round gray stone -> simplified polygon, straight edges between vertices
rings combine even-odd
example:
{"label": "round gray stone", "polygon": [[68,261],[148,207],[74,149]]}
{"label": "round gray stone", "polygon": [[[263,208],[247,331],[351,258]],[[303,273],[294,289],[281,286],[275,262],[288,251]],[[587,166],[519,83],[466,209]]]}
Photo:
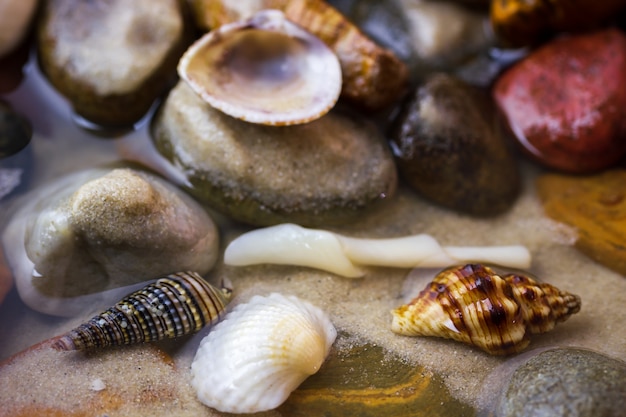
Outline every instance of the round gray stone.
{"label": "round gray stone", "polygon": [[592,351],[575,348],[562,348],[543,352],[533,357],[515,371],[499,402],[495,415],[499,417],[515,416],[552,417],[558,416],[577,417],[614,417],[626,415],[626,363]]}

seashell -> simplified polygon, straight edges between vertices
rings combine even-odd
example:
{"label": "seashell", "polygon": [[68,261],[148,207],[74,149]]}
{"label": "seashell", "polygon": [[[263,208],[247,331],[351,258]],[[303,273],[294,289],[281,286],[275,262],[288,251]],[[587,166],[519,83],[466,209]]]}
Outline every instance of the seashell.
{"label": "seashell", "polygon": [[294,389],[309,376],[317,372],[325,360],[336,337],[336,330],[325,313],[318,308],[295,297],[274,293],[266,297],[255,296],[246,304],[239,305],[203,339],[191,365],[192,383],[200,401],[212,408],[228,413],[250,413],[273,409],[283,403]]}
{"label": "seashell", "polygon": [[543,333],[553,329],[556,323],[564,321],[581,309],[580,297],[560,290],[547,283],[539,283],[526,276],[511,274],[501,277],[488,267],[478,264],[468,264],[443,270],[413,301],[392,311],[393,316],[392,331],[399,334],[413,336],[436,336],[451,339],[476,346],[493,355],[504,355],[519,352],[528,347],[530,334]]}
{"label": "seashell", "polygon": [[196,272],[180,272],[160,278],[141,289],[128,295],[112,307],[59,338],[54,347],[58,350],[88,350],[116,345],[125,345],[162,340],[166,338],[174,338],[197,332],[207,325],[213,324],[223,316],[231,295],[231,290],[226,288],[219,289],[208,283]]}
{"label": "seashell", "polygon": [[226,23],[249,17],[254,12],[269,8],[282,10],[288,19],[302,27],[319,38],[332,49],[339,59],[343,78],[342,97],[360,107],[372,111],[383,109],[402,97],[408,85],[409,73],[408,66],[390,50],[380,46],[373,41],[339,11],[323,0],[238,0],[237,2],[221,0],[192,0],[194,12],[200,25],[206,28],[215,28]]}
{"label": "seashell", "polygon": [[341,69],[337,57],[320,39],[288,20],[283,13],[277,10],[263,10],[248,19],[224,25],[200,38],[185,53],[179,62],[178,73],[192,88],[199,95],[212,106],[231,116],[248,122],[271,125],[288,125],[305,123],[318,118],[327,113],[335,105],[341,91]]}
{"label": "seashell", "polygon": [[422,234],[383,239],[358,238],[346,236],[326,230],[305,228],[291,222],[253,230],[239,236],[228,245],[224,253],[224,261],[225,265],[242,266],[261,264],[297,265],[320,269],[351,278],[361,277],[366,274],[359,266],[372,265],[390,267],[444,267],[470,261],[493,263],[510,267],[523,268],[530,267],[531,255],[527,248],[520,245],[472,247],[454,246],[441,246],[433,236]]}

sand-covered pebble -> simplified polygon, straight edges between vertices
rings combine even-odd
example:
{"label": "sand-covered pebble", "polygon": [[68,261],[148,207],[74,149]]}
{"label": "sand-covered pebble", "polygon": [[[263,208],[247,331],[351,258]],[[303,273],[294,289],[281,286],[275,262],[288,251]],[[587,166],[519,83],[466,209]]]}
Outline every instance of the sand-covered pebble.
{"label": "sand-covered pebble", "polygon": [[91,304],[89,295],[155,278],[179,269],[207,273],[216,260],[219,236],[215,225],[207,213],[189,197],[165,181],[151,174],[127,168],[111,169],[104,168],[76,172],[33,191],[25,198],[24,203],[10,221],[2,237],[2,242],[22,300],[35,310],[51,314],[66,316],[75,314]]}
{"label": "sand-covered pebble", "polygon": [[158,151],[185,175],[190,185],[189,192],[207,205],[234,219],[255,225],[266,225],[289,222],[315,226],[353,221],[377,203],[388,200],[394,195],[397,183],[397,175],[393,158],[383,137],[376,127],[363,118],[333,111],[321,118],[307,124],[281,127],[259,125],[240,121],[212,108],[191,90],[184,82],[180,82],[171,92],[155,120],[152,133]]}

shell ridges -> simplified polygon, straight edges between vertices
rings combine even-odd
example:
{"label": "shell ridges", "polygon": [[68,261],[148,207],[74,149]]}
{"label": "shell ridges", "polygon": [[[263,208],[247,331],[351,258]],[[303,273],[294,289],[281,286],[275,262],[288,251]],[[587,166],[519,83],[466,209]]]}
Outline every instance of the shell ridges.
{"label": "shell ridges", "polygon": [[130,294],[110,308],[62,336],[56,341],[54,347],[58,350],[88,350],[116,345],[124,345],[161,340],[167,338],[173,338],[194,333],[218,320],[225,314],[225,310],[230,298],[230,290],[217,288],[207,282],[195,272],[181,272],[157,279],[141,289]]}
{"label": "shell ridges", "polygon": [[203,339],[192,364],[192,385],[203,403],[220,411],[234,413],[249,413],[273,409],[280,405],[301,382],[321,367],[336,337],[336,330],[324,312],[318,308],[293,296],[288,297],[274,293],[266,297],[255,296],[247,303],[239,305]]}
{"label": "shell ridges", "polygon": [[519,352],[526,348],[530,342],[530,334],[543,333],[553,329],[556,323],[564,321],[580,310],[581,302],[578,296],[562,291],[547,283],[540,283],[526,276],[511,274],[502,277],[489,267],[477,264],[468,264],[443,270],[433,280],[416,298],[409,303],[392,311],[393,319],[391,328],[395,333],[411,336],[432,336],[446,338],[476,346],[491,354],[501,355]]}

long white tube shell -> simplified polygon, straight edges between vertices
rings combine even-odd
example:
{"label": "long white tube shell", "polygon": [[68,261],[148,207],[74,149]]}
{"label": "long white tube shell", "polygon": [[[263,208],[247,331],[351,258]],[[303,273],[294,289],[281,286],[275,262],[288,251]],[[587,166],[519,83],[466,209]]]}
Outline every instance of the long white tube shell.
{"label": "long white tube shell", "polygon": [[359,267],[364,265],[407,268],[420,267],[445,267],[468,262],[490,263],[515,268],[529,268],[531,263],[531,256],[527,248],[520,245],[479,247],[441,246],[432,236],[425,234],[385,239],[369,239],[348,237],[327,231],[315,229],[309,229],[293,224],[283,224],[251,231],[240,236],[231,242],[225,250],[224,260],[227,265],[242,266],[261,264],[275,264],[296,265],[316,268],[347,277],[359,277],[364,275],[364,271]]}

